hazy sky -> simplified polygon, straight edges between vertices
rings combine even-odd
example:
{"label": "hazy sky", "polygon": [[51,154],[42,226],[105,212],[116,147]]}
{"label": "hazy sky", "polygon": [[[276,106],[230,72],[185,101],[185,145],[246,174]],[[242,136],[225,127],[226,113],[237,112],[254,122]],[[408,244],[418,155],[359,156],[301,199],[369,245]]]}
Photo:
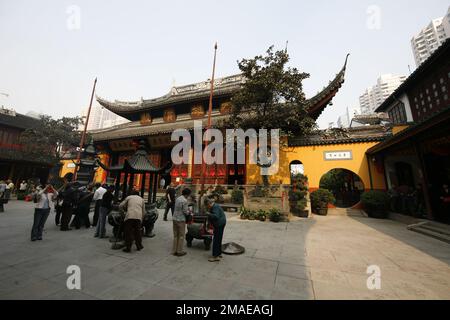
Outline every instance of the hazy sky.
{"label": "hazy sky", "polygon": [[403,0],[389,1],[373,0],[255,1],[251,0],[129,1],[96,0],[92,1],[54,1],[46,0],[34,1],[0,0],[0,91],[11,96],[0,95],[0,105],[11,107],[22,113],[32,110],[49,114],[55,117],[79,115],[82,108],[88,105],[93,79],[98,76],[97,94],[108,99],[133,100],[157,97],[167,93],[174,82],[179,85],[202,81],[210,77],[214,42],[218,41],[217,77],[238,73],[237,60],[262,53],[272,44],[283,49],[288,39],[291,65],[311,74],[310,78],[303,83],[308,98],[316,93],[332,79],[342,66],[347,53],[351,54],[345,83],[334,102],[318,120],[323,128],[345,113],[345,108],[359,106],[358,98],[365,88],[374,84],[378,76],[384,73],[409,74],[408,65],[415,66],[410,44],[411,37],[434,18],[442,16],[447,12],[449,0]]}

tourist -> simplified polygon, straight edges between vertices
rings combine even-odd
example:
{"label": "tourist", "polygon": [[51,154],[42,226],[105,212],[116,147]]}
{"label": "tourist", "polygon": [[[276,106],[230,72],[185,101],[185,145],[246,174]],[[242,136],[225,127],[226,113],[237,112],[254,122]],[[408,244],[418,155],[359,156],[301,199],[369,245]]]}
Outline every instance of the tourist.
{"label": "tourist", "polygon": [[170,208],[171,212],[172,216],[173,216],[176,197],[176,191],[173,183],[171,183],[166,190],[165,199],[166,197],[166,206],[164,214],[164,221],[168,221],[167,218],[168,212]]}
{"label": "tourist", "polygon": [[17,199],[20,200],[24,200],[28,186],[27,182],[24,180],[23,180],[19,187],[18,193],[17,195]]}
{"label": "tourist", "polygon": [[64,178],[64,184],[60,193],[62,199],[61,210],[61,224],[60,231],[70,231],[69,224],[73,213],[73,209],[77,203],[77,195],[78,191],[75,185],[75,182],[72,182],[73,177],[73,173],[67,173]]}
{"label": "tourist", "polygon": [[76,211],[75,216],[71,224],[71,225],[77,229],[80,229],[83,224],[87,229],[91,226],[89,218],[90,207],[94,194],[92,186],[88,186],[80,195],[80,199]]}
{"label": "tourist", "polygon": [[173,215],[173,229],[174,237],[172,254],[180,257],[186,255],[187,253],[183,251],[184,239],[185,235],[186,223],[186,216],[190,214],[188,204],[188,198],[191,194],[191,190],[187,188],[182,191],[182,195],[175,200]]}
{"label": "tourist", "polygon": [[8,180],[7,183],[8,183],[7,185],[7,189],[9,189],[11,194],[13,193],[15,186],[13,182],[11,181],[13,180]]}
{"label": "tourist", "polygon": [[93,197],[93,201],[95,201],[95,206],[93,220],[92,226],[93,224],[94,228],[97,224],[99,216],[101,203],[102,203],[102,198],[104,194],[105,194],[107,190],[99,183],[96,183],[95,188],[96,189]]}
{"label": "tourist", "polygon": [[1,180],[0,183],[0,198],[3,198],[5,194],[7,185],[5,182],[6,181]]}
{"label": "tourist", "polygon": [[138,191],[132,190],[130,195],[124,201],[119,204],[119,209],[125,211],[124,226],[124,232],[125,248],[122,250],[125,252],[131,252],[131,247],[134,239],[138,251],[143,250],[142,239],[142,229],[141,225],[146,212],[145,209],[145,200],[140,196]]}
{"label": "tourist", "polygon": [[213,202],[211,198],[205,198],[205,204],[208,211],[208,217],[214,228],[213,240],[212,257],[208,260],[211,262],[215,262],[219,261],[222,257],[222,241],[223,237],[224,229],[226,225],[226,216],[223,209],[217,204]]}
{"label": "tourist", "polygon": [[96,227],[95,237],[104,238],[106,237],[106,222],[108,214],[111,212],[114,195],[113,196],[114,186],[109,186],[105,189],[108,190],[103,194],[99,211],[99,219],[97,224]]}
{"label": "tourist", "polygon": [[57,191],[50,185],[48,185],[44,188],[40,188],[37,194],[37,198],[38,200],[37,204],[35,208],[33,225],[31,233],[31,241],[42,240],[43,229],[49,214],[54,201],[57,195]]}

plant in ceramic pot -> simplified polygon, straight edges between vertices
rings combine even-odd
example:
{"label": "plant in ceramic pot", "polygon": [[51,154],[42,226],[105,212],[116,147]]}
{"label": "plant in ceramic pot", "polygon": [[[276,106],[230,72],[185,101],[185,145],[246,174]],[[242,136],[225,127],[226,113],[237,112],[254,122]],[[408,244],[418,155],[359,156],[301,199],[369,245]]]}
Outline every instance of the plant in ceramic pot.
{"label": "plant in ceramic pot", "polygon": [[240,210],[240,217],[243,221],[244,220],[248,219],[248,215],[249,211],[244,207],[242,206]]}
{"label": "plant in ceramic pot", "polygon": [[252,211],[249,211],[248,215],[248,219],[252,221],[256,219],[256,212],[251,210]]}
{"label": "plant in ceramic pot", "polygon": [[301,174],[297,174],[292,177],[292,183],[291,188],[289,192],[289,201],[290,209],[291,213],[297,216],[302,217],[308,217],[309,211],[305,210],[307,203],[306,196],[308,192],[308,179],[306,175]]}
{"label": "plant in ceramic pot", "polygon": [[388,217],[389,199],[388,194],[382,191],[376,191],[372,190],[363,193],[361,197],[361,202],[365,211],[369,217],[379,219],[384,219]]}
{"label": "plant in ceramic pot", "polygon": [[336,201],[334,196],[329,190],[325,189],[319,189],[311,193],[311,203],[313,211],[313,212],[317,214],[326,216],[328,213],[328,204],[332,204]]}
{"label": "plant in ceramic pot", "polygon": [[257,219],[262,222],[265,222],[267,217],[267,213],[263,210],[261,209],[257,211]]}
{"label": "plant in ceramic pot", "polygon": [[280,210],[275,208],[273,208],[269,210],[268,216],[270,221],[275,222],[280,222],[282,215]]}

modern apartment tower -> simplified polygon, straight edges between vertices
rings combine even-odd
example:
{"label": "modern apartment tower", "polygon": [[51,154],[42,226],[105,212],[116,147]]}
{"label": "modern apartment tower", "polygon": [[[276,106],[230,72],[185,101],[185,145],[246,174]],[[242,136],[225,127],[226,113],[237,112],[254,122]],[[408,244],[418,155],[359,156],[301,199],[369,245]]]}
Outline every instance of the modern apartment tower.
{"label": "modern apartment tower", "polygon": [[450,6],[448,10],[444,17],[437,18],[432,20],[428,26],[424,28],[416,35],[411,39],[411,44],[417,67],[418,66],[431,56],[431,55],[446,39],[450,37]]}
{"label": "modern apartment tower", "polygon": [[388,98],[406,79],[406,76],[394,75],[390,74],[386,74],[380,76],[377,81],[376,85],[366,89],[365,91],[359,98],[361,110],[361,114],[370,114]]}

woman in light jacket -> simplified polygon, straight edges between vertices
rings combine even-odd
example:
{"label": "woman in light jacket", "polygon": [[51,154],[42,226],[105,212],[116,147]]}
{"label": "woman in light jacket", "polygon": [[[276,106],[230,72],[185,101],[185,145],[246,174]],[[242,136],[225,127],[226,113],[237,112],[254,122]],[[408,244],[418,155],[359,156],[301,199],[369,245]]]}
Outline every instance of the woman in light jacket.
{"label": "woman in light jacket", "polygon": [[35,208],[33,225],[31,233],[31,241],[42,240],[42,235],[45,224],[57,195],[57,191],[50,185],[47,185],[46,187],[37,191],[37,203]]}

